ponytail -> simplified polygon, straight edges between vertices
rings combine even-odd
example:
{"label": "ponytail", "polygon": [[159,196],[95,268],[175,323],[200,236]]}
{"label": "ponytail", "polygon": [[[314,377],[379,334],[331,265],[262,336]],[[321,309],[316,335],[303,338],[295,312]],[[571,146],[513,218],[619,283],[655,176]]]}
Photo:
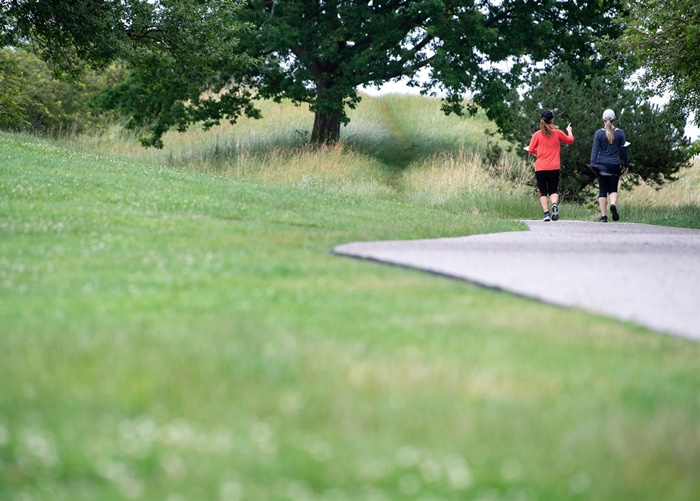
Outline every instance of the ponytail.
{"label": "ponytail", "polygon": [[611,120],[605,120],[605,124],[604,129],[609,143],[612,144],[614,141],[614,128],[613,121]]}
{"label": "ponytail", "polygon": [[543,119],[541,119],[540,124],[540,129],[544,136],[548,138],[553,136],[553,131],[557,129],[559,128],[551,122],[547,122]]}

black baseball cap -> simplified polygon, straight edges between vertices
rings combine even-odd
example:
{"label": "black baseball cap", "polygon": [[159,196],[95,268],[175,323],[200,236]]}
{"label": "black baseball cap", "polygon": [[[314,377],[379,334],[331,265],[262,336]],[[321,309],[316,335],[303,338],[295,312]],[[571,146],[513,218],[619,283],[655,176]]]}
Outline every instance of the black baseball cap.
{"label": "black baseball cap", "polygon": [[550,123],[553,120],[554,116],[553,112],[550,110],[544,110],[541,115],[541,117],[546,123]]}

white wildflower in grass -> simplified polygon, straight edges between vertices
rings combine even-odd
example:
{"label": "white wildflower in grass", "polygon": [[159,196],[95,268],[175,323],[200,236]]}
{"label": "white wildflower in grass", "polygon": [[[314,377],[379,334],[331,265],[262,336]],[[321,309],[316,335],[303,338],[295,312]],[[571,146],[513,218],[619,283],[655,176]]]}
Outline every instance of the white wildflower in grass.
{"label": "white wildflower in grass", "polygon": [[193,447],[197,439],[197,434],[190,424],[181,420],[176,420],[165,425],[160,432],[160,440],[166,445],[184,448],[189,448]]}
{"label": "white wildflower in grass", "polygon": [[303,441],[303,447],[307,452],[315,461],[322,462],[329,461],[333,456],[333,450],[331,446],[328,442],[313,434],[308,434]]}
{"label": "white wildflower in grass", "polygon": [[250,438],[254,445],[263,453],[271,455],[277,453],[277,444],[275,440],[275,435],[273,430],[269,424],[263,421],[256,421],[251,425],[249,433]]}
{"label": "white wildflower in grass", "polygon": [[427,483],[433,483],[437,482],[443,478],[444,469],[440,462],[433,458],[427,458],[422,460],[418,466],[418,468],[421,474],[423,481]]}
{"label": "white wildflower in grass", "polygon": [[187,475],[188,469],[188,464],[181,456],[174,454],[167,454],[161,458],[159,464],[164,473],[169,477],[173,479],[182,479]]}
{"label": "white wildflower in grass", "polygon": [[415,447],[408,445],[404,445],[396,450],[395,455],[395,460],[398,467],[403,468],[409,468],[415,466],[420,461],[421,455],[420,450]]}
{"label": "white wildflower in grass", "polygon": [[158,427],[152,419],[146,416],[141,416],[135,419],[122,421],[119,425],[120,448],[126,454],[132,456],[144,456],[151,451],[157,438]]}
{"label": "white wildflower in grass", "polygon": [[57,465],[59,461],[59,457],[57,448],[53,438],[48,431],[37,427],[32,427],[21,430],[19,437],[19,447],[24,461],[30,464],[35,463],[47,468],[51,468]]}
{"label": "white wildflower in grass", "polygon": [[472,473],[468,466],[467,462],[460,456],[455,453],[444,458],[443,462],[449,483],[452,489],[458,491],[464,490],[468,488],[472,485],[473,481]]}
{"label": "white wildflower in grass", "polygon": [[97,462],[94,467],[97,474],[114,484],[122,495],[129,499],[138,499],[142,497],[144,490],[144,484],[138,479],[135,470],[127,464],[119,461],[103,459]]}

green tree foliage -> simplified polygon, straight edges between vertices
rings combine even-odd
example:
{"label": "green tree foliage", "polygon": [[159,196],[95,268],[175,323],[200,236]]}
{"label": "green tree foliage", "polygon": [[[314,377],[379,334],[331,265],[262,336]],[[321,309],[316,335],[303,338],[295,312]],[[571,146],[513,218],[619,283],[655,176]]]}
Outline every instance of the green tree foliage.
{"label": "green tree foliage", "polygon": [[653,88],[656,92],[671,91],[682,106],[695,113],[695,121],[700,126],[700,5],[697,0],[637,0],[628,4],[629,14],[625,19],[625,28],[624,35],[619,42],[622,48],[636,56],[640,65],[646,70],[642,78],[642,88]]}
{"label": "green tree foliage", "polygon": [[25,48],[15,49],[6,48],[0,50],[0,129],[11,130],[24,130],[42,134],[55,135],[66,133],[76,133],[99,128],[106,122],[106,114],[94,106],[96,97],[119,73],[117,69],[100,72],[86,71],[80,82],[55,80],[48,65]]}
{"label": "green tree foliage", "polygon": [[[406,76],[414,86],[423,85],[425,92],[438,87],[446,92],[444,111],[462,113],[464,109],[464,97],[470,93],[475,101],[466,109],[474,113],[477,104],[484,107],[492,118],[499,114],[505,93],[519,84],[525,71],[534,62],[568,61],[577,71],[587,72],[598,64],[591,41],[594,34],[613,36],[612,15],[621,5],[616,1],[597,1],[556,2],[548,0],[501,0],[497,1],[449,0],[324,1],[310,0],[285,1],[249,0],[240,15],[247,21],[262,28],[241,42],[251,53],[267,55],[266,64],[260,67],[255,81],[263,96],[309,103],[315,117],[311,140],[321,142],[337,139],[341,124],[347,123],[346,107],[354,107],[358,100],[357,87],[365,85],[377,85]],[[421,83],[415,78],[423,67],[428,71],[428,79]]]}
{"label": "green tree foliage", "polygon": [[148,127],[149,135],[140,140],[144,145],[162,147],[162,135],[172,127],[185,131],[190,124],[201,122],[207,128],[226,120],[234,123],[240,115],[259,117],[260,113],[253,105],[255,90],[247,75],[256,62],[255,57],[247,57],[239,47],[239,37],[248,34],[252,28],[241,24],[237,18],[238,3],[230,0],[171,0],[152,3],[154,8],[147,19],[143,19],[143,36],[129,35],[135,45],[134,49],[124,52],[120,56],[132,71],[124,82],[109,91],[104,102],[107,107],[115,108],[130,116],[129,128]]}
{"label": "green tree foliage", "polygon": [[125,34],[131,26],[138,26],[138,17],[129,13],[129,4],[139,4],[130,0],[120,1],[86,0],[4,0],[0,9],[0,28],[2,32],[4,45],[12,45],[30,40],[36,52],[44,59],[50,62],[57,73],[66,72],[77,78],[84,64],[96,67],[105,68],[124,47]]}
{"label": "green tree foliage", "polygon": [[506,138],[517,144],[516,150],[524,156],[530,156],[521,149],[528,144],[532,135],[539,127],[540,113],[545,109],[554,109],[556,118],[555,123],[563,130],[570,121],[574,129],[575,143],[570,146],[562,146],[562,167],[561,194],[579,201],[590,195],[590,188],[596,184],[594,176],[586,166],[589,162],[593,136],[596,130],[602,127],[602,111],[607,108],[613,109],[618,116],[615,125],[625,131],[626,138],[631,144],[627,150],[631,166],[630,174],[622,178],[628,182],[637,183],[642,180],[658,186],[672,179],[680,168],[687,165],[690,157],[689,140],[683,136],[687,115],[673,102],[663,108],[651,105],[642,99],[638,93],[626,87],[623,79],[617,74],[606,74],[594,75],[580,83],[566,65],[558,65],[546,74],[533,78],[530,89],[522,98],[514,91],[506,102],[508,111],[502,123]]}
{"label": "green tree foliage", "polygon": [[[94,68],[103,68],[115,61],[124,61],[131,71],[130,76],[118,84],[103,101],[105,105],[116,108],[130,116],[129,127],[145,127],[149,133],[141,141],[147,145],[162,146],[162,134],[173,126],[182,131],[192,123],[201,122],[210,127],[225,118],[233,122],[242,114],[259,115],[252,105],[253,91],[239,66],[250,66],[255,59],[246,56],[238,47],[239,37],[250,30],[236,19],[240,1],[234,0],[10,0],[4,10],[0,9],[0,26],[4,26],[4,40],[30,39],[43,58],[50,62],[56,73],[78,78],[86,64]],[[14,20],[15,29],[8,29]]]}
{"label": "green tree foliage", "polygon": [[26,95],[23,91],[22,70],[18,55],[13,50],[0,50],[0,129],[9,130],[18,130],[27,126],[26,110],[28,103],[28,99]]}
{"label": "green tree foliage", "polygon": [[[181,129],[200,119],[209,125],[225,118],[233,121],[242,113],[257,115],[249,102],[256,98],[288,98],[297,103],[308,103],[315,116],[312,138],[316,143],[337,140],[341,125],[349,121],[345,110],[359,102],[358,86],[377,85],[406,76],[427,93],[436,88],[445,91],[444,111],[463,113],[465,95],[474,97],[467,110],[473,112],[479,104],[494,118],[501,113],[506,92],[518,86],[532,64],[565,61],[578,73],[586,73],[600,65],[592,42],[594,36],[616,36],[612,21],[621,1],[580,0],[567,2],[548,0],[328,0],[132,0],[110,1],[88,0],[12,0],[10,12],[18,21],[19,31],[37,42],[45,56],[63,68],[73,68],[75,59],[101,64],[120,56],[136,73],[108,101],[133,116],[132,125],[149,125],[152,135],[144,142],[159,146],[163,132],[172,126]],[[423,68],[429,73],[426,81],[420,82],[415,78]],[[260,57],[260,64],[250,63]]]}

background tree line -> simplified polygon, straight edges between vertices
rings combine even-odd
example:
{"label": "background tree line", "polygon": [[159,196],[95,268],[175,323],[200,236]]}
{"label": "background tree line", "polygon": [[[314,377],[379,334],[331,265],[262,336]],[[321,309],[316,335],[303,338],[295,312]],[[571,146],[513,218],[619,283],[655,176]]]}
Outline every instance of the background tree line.
{"label": "background tree line", "polygon": [[[501,135],[515,144],[524,144],[535,129],[541,108],[558,108],[562,120],[576,124],[577,143],[564,153],[565,194],[577,198],[593,180],[585,170],[587,142],[598,125],[601,110],[610,106],[622,115],[618,122],[633,142],[630,154],[637,178],[659,184],[672,177],[693,154],[682,134],[687,113],[697,109],[697,71],[688,63],[699,50],[686,26],[699,16],[691,0],[626,2],[622,0],[580,0],[573,2],[509,0],[477,2],[473,0],[390,0],[374,2],[347,0],[155,0],[3,0],[0,4],[0,29],[4,47],[2,59],[2,127],[11,128],[23,123],[38,131],[64,131],[72,116],[74,129],[96,124],[104,117],[86,96],[70,98],[70,93],[96,95],[99,86],[101,109],[117,110],[129,120],[127,126],[143,130],[142,144],[162,147],[162,135],[171,128],[182,130],[197,122],[207,127],[245,115],[259,118],[256,99],[285,99],[309,105],[314,117],[310,141],[318,143],[338,140],[342,125],[349,121],[347,111],[359,102],[359,86],[376,86],[403,77],[427,95],[441,93],[445,113],[469,114],[481,107],[496,124]],[[657,89],[673,91],[674,99],[664,108],[649,105],[648,95],[625,84],[642,64],[647,68],[646,81],[656,81]],[[22,83],[22,77],[41,70],[29,67],[30,55],[17,47],[28,43],[53,72],[74,84],[48,83],[45,77]],[[646,22],[654,18],[657,35],[651,36]],[[126,69],[123,73],[109,70],[116,61]],[[428,78],[418,80],[420,70],[427,71]],[[667,51],[669,36],[676,50]],[[44,88],[33,90],[42,81]]]}
{"label": "background tree line", "polygon": [[4,48],[0,49],[0,130],[23,131],[44,135],[57,135],[99,131],[110,122],[119,117],[99,105],[102,92],[123,77],[125,70],[115,65],[101,71],[85,70],[78,81],[60,80],[55,78],[49,66],[26,47]]}

